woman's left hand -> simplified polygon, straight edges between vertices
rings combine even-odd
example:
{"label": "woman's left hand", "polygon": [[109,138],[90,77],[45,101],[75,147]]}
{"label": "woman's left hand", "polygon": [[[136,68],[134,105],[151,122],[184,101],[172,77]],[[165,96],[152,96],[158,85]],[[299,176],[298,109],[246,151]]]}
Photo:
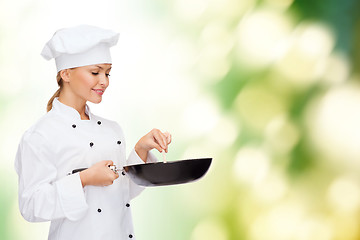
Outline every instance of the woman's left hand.
{"label": "woman's left hand", "polygon": [[160,152],[165,151],[167,154],[168,150],[168,146],[171,142],[172,138],[171,134],[167,132],[164,132],[164,133],[157,129],[154,129],[140,139],[135,146],[135,150],[136,152],[143,161],[146,162],[147,156],[149,151],[155,148]]}

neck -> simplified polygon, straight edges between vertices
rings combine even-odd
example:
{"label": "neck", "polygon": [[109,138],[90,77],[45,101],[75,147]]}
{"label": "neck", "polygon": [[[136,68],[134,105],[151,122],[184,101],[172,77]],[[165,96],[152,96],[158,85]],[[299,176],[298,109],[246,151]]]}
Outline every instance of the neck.
{"label": "neck", "polygon": [[82,121],[83,120],[89,120],[89,116],[85,113],[86,100],[81,99],[72,97],[67,95],[66,92],[62,91],[59,96],[58,99],[60,102],[77,110],[80,115]]}

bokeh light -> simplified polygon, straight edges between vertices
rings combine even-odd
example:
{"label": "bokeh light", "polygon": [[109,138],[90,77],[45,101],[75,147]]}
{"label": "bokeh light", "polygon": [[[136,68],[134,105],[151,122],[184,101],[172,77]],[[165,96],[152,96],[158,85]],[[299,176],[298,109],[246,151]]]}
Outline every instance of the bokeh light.
{"label": "bokeh light", "polygon": [[[0,117],[0,200],[0,240],[46,239],[49,223],[28,223],[20,215],[17,204],[17,177],[13,167],[17,145],[24,131],[45,113],[46,103],[56,89],[54,62],[44,61],[38,54],[56,29],[86,23],[116,30],[121,33],[118,46],[112,50],[114,65],[111,75],[110,86],[101,105],[89,104],[94,113],[119,122],[125,132],[128,153],[139,138],[154,127],[172,132],[173,140],[167,155],[168,161],[213,156],[212,166],[204,178],[192,184],[148,189],[132,202],[137,239],[156,240],[166,239],[177,240],[355,240],[360,238],[359,226],[360,222],[360,86],[359,1],[311,0],[204,0],[106,1],[85,0],[71,1],[19,0],[15,1],[3,0],[0,4]],[[154,152],[161,160],[161,154]]]}

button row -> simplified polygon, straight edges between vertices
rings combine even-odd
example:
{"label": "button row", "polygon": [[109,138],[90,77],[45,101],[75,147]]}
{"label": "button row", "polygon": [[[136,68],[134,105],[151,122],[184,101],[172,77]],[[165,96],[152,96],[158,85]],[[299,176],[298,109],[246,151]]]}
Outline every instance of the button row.
{"label": "button row", "polygon": [[[92,143],[91,141],[89,145],[91,146],[89,147],[91,147],[95,146],[94,145],[93,141]],[[118,146],[119,145],[122,143],[119,139],[117,142]],[[77,127],[75,123],[74,125],[73,123],[72,128],[76,128]],[[100,125],[101,125],[101,121],[98,121],[97,124]]]}
{"label": "button row", "polygon": [[[94,145],[94,143],[92,142],[89,143],[90,147],[93,147]],[[103,211],[99,208],[96,210],[100,213]],[[72,128],[76,128],[76,124],[74,124],[73,123]],[[131,234],[129,234],[129,238],[133,238],[133,235]],[[120,139],[118,142],[117,140],[117,144],[120,145],[121,143]],[[130,207],[130,204],[128,203],[127,202],[126,207]],[[100,125],[101,125],[101,121],[98,121],[97,124]],[[123,173],[122,171],[122,175],[125,175],[124,171]]]}
{"label": "button row", "polygon": [[[97,210],[100,214],[102,211],[99,207]],[[127,202],[126,207],[130,207],[130,204],[128,203]]]}
{"label": "button row", "polygon": [[[97,210],[100,214],[102,211],[99,207]],[[133,235],[131,234],[129,234],[129,238],[133,238]],[[130,207],[130,204],[128,203],[127,202],[126,207]]]}
{"label": "button row", "polygon": [[[72,128],[76,128],[77,127],[76,124],[72,124]],[[97,124],[100,125],[103,123],[101,121],[97,121]]]}
{"label": "button row", "polygon": [[[91,142],[89,143],[90,147],[93,147],[95,145],[93,144],[95,143]],[[121,143],[121,141],[116,141],[118,142],[116,143],[120,145]]]}

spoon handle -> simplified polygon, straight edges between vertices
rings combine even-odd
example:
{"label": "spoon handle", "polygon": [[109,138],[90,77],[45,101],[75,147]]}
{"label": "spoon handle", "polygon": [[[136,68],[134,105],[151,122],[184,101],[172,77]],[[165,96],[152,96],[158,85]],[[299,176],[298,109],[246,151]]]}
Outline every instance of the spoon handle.
{"label": "spoon handle", "polygon": [[166,163],[167,162],[166,157],[165,151],[163,149],[162,154],[163,158],[163,162]]}

